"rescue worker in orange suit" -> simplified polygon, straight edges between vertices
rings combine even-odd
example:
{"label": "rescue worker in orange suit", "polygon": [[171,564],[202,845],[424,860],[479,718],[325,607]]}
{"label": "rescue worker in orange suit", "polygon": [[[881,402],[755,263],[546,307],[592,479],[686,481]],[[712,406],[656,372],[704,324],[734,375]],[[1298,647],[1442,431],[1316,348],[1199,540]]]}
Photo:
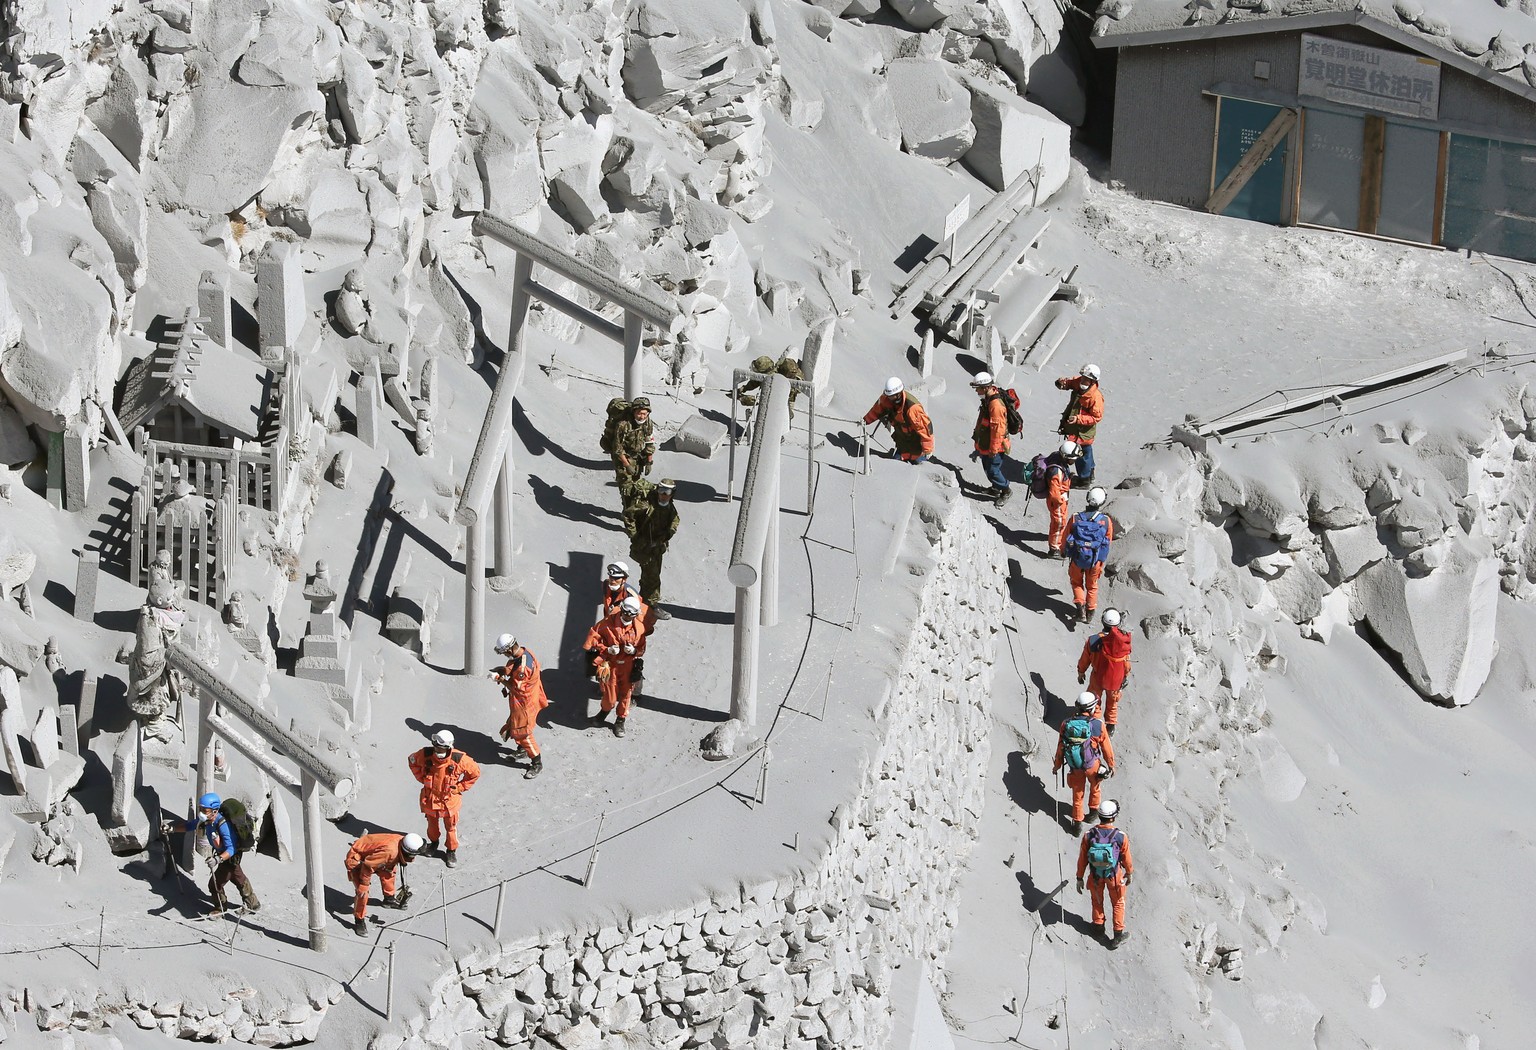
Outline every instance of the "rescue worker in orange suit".
{"label": "rescue worker in orange suit", "polygon": [[1078,375],[1060,378],[1055,381],[1056,388],[1072,392],[1061,419],[1057,433],[1078,442],[1082,453],[1077,465],[1076,487],[1086,487],[1092,484],[1095,471],[1093,447],[1097,426],[1102,420],[1104,409],[1104,399],[1099,385],[1100,371],[1097,365],[1089,364],[1083,367]]}
{"label": "rescue worker in orange suit", "polygon": [[1065,558],[1064,544],[1069,516],[1070,492],[1072,488],[1072,467],[1080,455],[1080,448],[1076,442],[1069,439],[1063,441],[1056,452],[1046,457],[1047,490],[1045,500],[1049,516],[1048,549],[1049,554],[1058,558]]}
{"label": "rescue worker in orange suit", "polygon": [[645,654],[647,632],[641,616],[642,604],[639,598],[630,595],[621,601],[618,609],[592,627],[583,648],[600,650],[596,660],[597,675],[601,688],[601,710],[590,722],[594,726],[605,722],[608,711],[617,709],[612,729],[615,736],[623,737],[632,699],[636,664]]}
{"label": "rescue worker in orange suit", "polygon": [[506,659],[504,665],[494,673],[508,700],[510,716],[499,732],[503,741],[512,741],[517,748],[512,757],[530,759],[523,779],[533,779],[541,773],[543,768],[541,753],[534,736],[538,716],[550,703],[542,684],[541,667],[535,656],[510,634],[501,634],[495,645],[495,651]]}
{"label": "rescue worker in orange suit", "polygon": [[619,605],[625,597],[633,596],[640,600],[642,607],[641,618],[645,625],[647,633],[654,631],[657,615],[630,580],[630,570],[626,562],[614,561],[605,566],[605,581],[602,593],[602,606],[601,615],[605,617],[616,611]]}
{"label": "rescue worker in orange suit", "polygon": [[1081,841],[1076,873],[1078,891],[1083,893],[1085,874],[1091,896],[1093,923],[1102,933],[1105,921],[1104,895],[1107,890],[1111,905],[1113,932],[1106,937],[1108,946],[1116,949],[1126,936],[1125,903],[1126,888],[1131,884],[1133,865],[1128,838],[1115,824],[1119,808],[1116,800],[1105,800],[1098,808],[1099,824],[1085,834]]}
{"label": "rescue worker in orange suit", "polygon": [[1108,733],[1114,734],[1122,689],[1129,675],[1133,637],[1119,626],[1122,618],[1118,610],[1110,608],[1105,610],[1102,619],[1103,630],[1085,641],[1078,663],[1078,684],[1083,685],[1086,679],[1088,691],[1099,697],[1103,704],[1103,717]]}
{"label": "rescue worker in orange suit", "polygon": [[384,907],[403,909],[410,894],[406,888],[396,892],[396,869],[399,864],[409,864],[425,847],[424,839],[415,833],[401,834],[380,832],[363,835],[351,844],[345,860],[345,869],[355,891],[354,913],[355,923],[354,930],[360,936],[367,936],[366,910],[374,874],[379,876]]}
{"label": "rescue worker in orange suit", "polygon": [[1101,509],[1108,496],[1103,488],[1093,487],[1087,494],[1085,510],[1073,515],[1069,522],[1064,546],[1069,558],[1069,580],[1079,621],[1088,623],[1096,611],[1099,584],[1115,533],[1113,519]]}
{"label": "rescue worker in orange suit", "polygon": [[1102,782],[1113,775],[1115,757],[1111,741],[1102,721],[1093,714],[1098,705],[1098,698],[1092,693],[1082,692],[1076,702],[1075,711],[1062,722],[1053,768],[1054,773],[1066,768],[1066,782],[1072,793],[1072,818],[1076,834],[1085,816],[1084,799],[1086,792],[1088,808],[1096,808],[1101,798]]}
{"label": "rescue worker in orange suit", "polygon": [[1011,447],[1004,395],[989,372],[981,372],[974,377],[970,384],[979,396],[980,402],[977,422],[973,431],[974,448],[991,486],[988,492],[997,506],[1003,505],[1011,495],[1010,486],[1003,469],[1004,457]]}
{"label": "rescue worker in orange suit", "polygon": [[457,828],[462,794],[471,788],[481,776],[478,764],[462,751],[455,750],[453,734],[447,730],[441,730],[432,736],[430,745],[412,753],[408,763],[411,771],[422,787],[419,797],[420,809],[427,819],[427,846],[431,852],[438,852],[440,823],[446,839],[445,863],[451,868],[457,864],[456,850],[459,843]]}
{"label": "rescue worker in orange suit", "polygon": [[902,381],[897,377],[890,377],[881,396],[863,418],[866,425],[880,421],[889,425],[897,458],[912,464],[927,462],[933,451],[934,445],[931,419],[919,401],[906,392]]}

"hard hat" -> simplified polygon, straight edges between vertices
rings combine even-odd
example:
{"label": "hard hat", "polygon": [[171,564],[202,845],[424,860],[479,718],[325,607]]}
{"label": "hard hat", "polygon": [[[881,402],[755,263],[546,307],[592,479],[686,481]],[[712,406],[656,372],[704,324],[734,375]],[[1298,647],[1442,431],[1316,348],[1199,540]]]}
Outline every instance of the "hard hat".
{"label": "hard hat", "polygon": [[608,564],[605,569],[606,575],[609,579],[622,578],[627,578],[630,574],[630,570],[626,562],[620,561],[615,561]]}
{"label": "hard hat", "polygon": [[640,409],[651,410],[651,405],[650,400],[646,397],[641,397],[634,399],[630,404],[631,411]]}
{"label": "hard hat", "polygon": [[619,607],[621,612],[632,617],[639,614],[641,607],[640,599],[631,594],[622,600]]}
{"label": "hard hat", "polygon": [[775,364],[773,358],[767,355],[763,355],[754,359],[751,363],[751,367],[753,371],[761,373],[767,373],[773,371]]}
{"label": "hard hat", "polygon": [[674,479],[664,478],[657,483],[656,487],[659,492],[669,494],[676,488],[677,483]]}
{"label": "hard hat", "polygon": [[1097,696],[1094,692],[1083,691],[1078,697],[1075,704],[1076,708],[1080,711],[1090,711],[1097,706],[1099,701]]}
{"label": "hard hat", "polygon": [[514,636],[509,633],[503,633],[498,637],[494,646],[495,651],[499,653],[505,653],[512,649],[516,644]]}
{"label": "hard hat", "polygon": [[435,748],[449,749],[453,747],[454,741],[454,736],[449,730],[440,730],[432,736],[432,743]]}
{"label": "hard hat", "polygon": [[425,846],[425,842],[421,835],[414,833],[406,833],[401,840],[401,849],[408,857],[413,857],[419,854]]}
{"label": "hard hat", "polygon": [[983,371],[975,375],[970,382],[971,387],[983,387],[992,385],[994,381],[992,376],[989,372]]}
{"label": "hard hat", "polygon": [[1060,444],[1058,451],[1060,455],[1069,457],[1078,455],[1079,450],[1079,446],[1077,442],[1070,439],[1066,439]]}
{"label": "hard hat", "polygon": [[1105,627],[1115,627],[1119,625],[1121,621],[1121,613],[1117,610],[1113,608],[1107,608],[1102,616],[1102,622]]}
{"label": "hard hat", "polygon": [[1097,382],[1100,380],[1100,370],[1098,365],[1089,363],[1082,367],[1080,374]]}
{"label": "hard hat", "polygon": [[890,396],[894,396],[902,393],[904,389],[904,385],[901,379],[893,376],[888,378],[884,390],[885,395]]}
{"label": "hard hat", "polygon": [[1096,508],[1102,505],[1106,501],[1107,497],[1105,490],[1101,487],[1095,486],[1088,491],[1086,498],[1087,507]]}
{"label": "hard hat", "polygon": [[1097,811],[1100,821],[1106,821],[1113,820],[1118,814],[1119,806],[1117,800],[1107,799],[1100,803]]}
{"label": "hard hat", "polygon": [[206,793],[198,798],[198,809],[211,809],[216,810],[220,809],[222,802],[221,798],[217,793]]}

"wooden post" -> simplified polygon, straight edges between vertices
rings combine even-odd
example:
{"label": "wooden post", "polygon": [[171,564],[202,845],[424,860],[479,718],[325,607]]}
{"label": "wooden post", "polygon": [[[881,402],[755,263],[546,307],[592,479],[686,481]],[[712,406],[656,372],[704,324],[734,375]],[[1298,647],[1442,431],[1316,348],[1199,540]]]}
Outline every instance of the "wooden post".
{"label": "wooden post", "polygon": [[308,904],[309,939],[311,950],[323,952],[327,949],[326,917],[322,860],[323,851],[319,781],[308,772],[301,772],[301,780],[306,872],[306,893]]}
{"label": "wooden post", "polygon": [[1381,200],[1381,187],[1384,155],[1386,121],[1379,116],[1367,115],[1364,119],[1358,231],[1375,235],[1378,226]]}

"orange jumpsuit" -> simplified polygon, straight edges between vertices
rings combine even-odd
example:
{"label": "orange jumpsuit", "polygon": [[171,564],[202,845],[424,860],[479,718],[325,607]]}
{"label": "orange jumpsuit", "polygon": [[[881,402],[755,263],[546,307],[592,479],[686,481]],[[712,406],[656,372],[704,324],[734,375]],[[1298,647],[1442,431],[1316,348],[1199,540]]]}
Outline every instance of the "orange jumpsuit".
{"label": "orange jumpsuit", "polygon": [[412,754],[408,763],[411,771],[422,787],[419,797],[421,812],[427,816],[427,839],[432,843],[439,841],[439,821],[443,823],[447,850],[456,850],[458,846],[457,826],[462,793],[474,785],[480,775],[479,765],[462,751],[452,750],[440,759],[429,745]]}
{"label": "orange jumpsuit", "polygon": [[628,583],[626,578],[618,588],[610,586],[606,583],[602,589],[602,615],[605,617],[616,612],[621,602],[627,597],[634,597],[642,604],[639,619],[644,623],[647,634],[654,630],[657,619],[655,611],[634,586]]}
{"label": "orange jumpsuit", "polygon": [[[633,687],[632,674],[635,660],[644,656],[647,631],[642,618],[638,616],[628,624],[624,623],[620,614],[616,611],[597,623],[589,632],[584,645],[587,650],[598,649],[597,665],[601,684],[601,712],[605,714],[617,707],[617,718],[627,718],[631,704]],[[605,678],[602,672],[605,667],[608,673]],[[624,652],[627,645],[633,652]],[[615,646],[618,652],[610,652]]]}
{"label": "orange jumpsuit", "polygon": [[[1096,562],[1086,570],[1079,567],[1074,560],[1067,566],[1075,605],[1085,605],[1090,614],[1097,609],[1098,585],[1104,569],[1104,561]],[[1105,521],[1108,541],[1114,541],[1114,520],[1099,510]],[[1096,512],[1084,511],[1078,513],[1085,514]]]}
{"label": "orange jumpsuit", "polygon": [[901,459],[908,462],[933,454],[934,443],[931,419],[921,404],[904,391],[894,397],[883,394],[862,419],[866,425],[884,417],[891,426],[893,443]]}
{"label": "orange jumpsuit", "polygon": [[1092,445],[1096,435],[1096,427],[1102,420],[1105,406],[1102,392],[1096,380],[1087,390],[1077,389],[1082,377],[1075,375],[1055,380],[1055,386],[1059,389],[1072,391],[1068,406],[1064,412],[1058,432],[1084,446]]}
{"label": "orange jumpsuit", "polygon": [[1048,549],[1051,553],[1058,554],[1062,552],[1066,537],[1069,514],[1069,499],[1072,486],[1070,473],[1065,466],[1048,458],[1047,463],[1048,490],[1045,500],[1049,515]]}
{"label": "orange jumpsuit", "polygon": [[354,916],[359,922],[365,918],[372,881],[376,872],[379,878],[382,892],[385,897],[393,896],[396,891],[396,869],[402,855],[402,834],[380,832],[363,835],[352,843],[346,856],[345,868],[355,891]]}
{"label": "orange jumpsuit", "polygon": [[[1111,822],[1104,822],[1085,834],[1081,842],[1076,876],[1080,881],[1086,876],[1092,902],[1092,922],[1101,929],[1105,921],[1104,892],[1107,887],[1112,909],[1113,929],[1118,933],[1125,930],[1125,905],[1126,879],[1131,876],[1133,869],[1128,837]],[[1088,852],[1090,836],[1098,832],[1101,839],[1105,828],[1119,832],[1119,863],[1110,878],[1101,878],[1088,872]]]}
{"label": "orange jumpsuit", "polygon": [[1130,671],[1131,635],[1119,627],[1111,627],[1086,639],[1078,663],[1078,675],[1080,683],[1091,667],[1091,675],[1088,679],[1088,691],[1099,696],[1104,705],[1104,720],[1107,726],[1114,727],[1117,723],[1117,713],[1123,685]]}
{"label": "orange jumpsuit", "polygon": [[509,703],[509,717],[502,730],[503,738],[509,737],[533,759],[541,754],[534,737],[537,716],[550,702],[542,685],[540,664],[529,649],[523,648],[520,658],[509,657],[498,677],[501,682]]}
{"label": "orange jumpsuit", "polygon": [[[1086,790],[1088,807],[1096,809],[1101,800],[1102,781],[1115,764],[1115,757],[1111,740],[1102,721],[1093,717],[1090,721],[1090,741],[1096,753],[1095,759],[1083,770],[1069,768],[1067,772],[1067,783],[1072,793],[1072,813],[1074,821],[1082,821],[1085,815],[1084,796]],[[1066,738],[1064,721],[1059,737],[1053,768],[1053,772],[1060,770],[1065,762]]]}

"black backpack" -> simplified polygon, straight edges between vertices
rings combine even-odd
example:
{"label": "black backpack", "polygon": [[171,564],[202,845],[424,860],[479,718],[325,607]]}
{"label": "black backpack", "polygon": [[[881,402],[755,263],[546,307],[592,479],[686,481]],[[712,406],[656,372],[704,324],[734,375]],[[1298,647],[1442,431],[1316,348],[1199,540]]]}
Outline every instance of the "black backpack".
{"label": "black backpack", "polygon": [[224,799],[220,807],[220,815],[230,826],[237,854],[253,851],[258,843],[253,820],[246,805],[238,799]]}
{"label": "black backpack", "polygon": [[993,396],[1002,401],[1005,407],[1007,432],[1012,435],[1021,435],[1023,422],[1020,407],[1020,400],[1014,388],[1000,388],[999,393]]}

